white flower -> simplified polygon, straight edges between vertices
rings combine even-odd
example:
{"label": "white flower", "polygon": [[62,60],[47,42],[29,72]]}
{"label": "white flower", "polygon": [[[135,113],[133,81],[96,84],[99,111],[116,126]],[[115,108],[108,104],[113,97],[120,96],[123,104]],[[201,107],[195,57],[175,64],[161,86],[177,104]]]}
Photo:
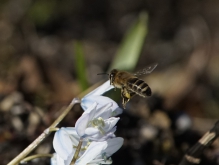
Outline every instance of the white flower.
{"label": "white flower", "polygon": [[76,129],[77,132],[80,137],[87,138],[97,141],[102,141],[107,139],[108,138],[114,137],[114,132],[116,131],[116,127],[115,126],[119,119],[118,117],[111,117],[112,115],[112,103],[109,103],[102,107],[98,109],[97,110],[97,105],[99,105],[95,102],[94,101],[93,105],[88,108],[77,121],[75,125]]}
{"label": "white flower", "polygon": [[109,98],[101,95],[107,91],[113,88],[113,86],[111,86],[109,81],[108,81],[84,97],[81,101],[81,105],[84,110],[84,112],[80,118],[77,121],[74,128],[62,128],[57,131],[54,136],[53,145],[56,152],[51,160],[51,165],[69,165],[72,160],[79,142],[82,142],[81,148],[76,162],[75,161],[75,165],[88,165],[111,164],[112,162],[110,156],[114,153],[121,147],[123,143],[123,138],[115,138],[116,124],[120,118],[115,116],[122,113],[122,109],[118,105],[116,102]]}
{"label": "white flower", "polygon": [[[111,164],[111,159],[107,159],[121,147],[123,143],[123,139],[121,138],[113,138],[105,141],[100,142],[96,142],[84,141],[83,142],[80,154],[79,155],[80,158],[76,161],[75,165],[85,165],[87,164],[94,165],[102,163],[105,164]],[[56,132],[54,137],[53,144],[54,148],[56,152],[51,160],[51,164],[54,165],[68,165],[71,163],[73,156],[75,152],[75,149],[79,142],[79,137],[76,132],[74,128],[62,128]]]}

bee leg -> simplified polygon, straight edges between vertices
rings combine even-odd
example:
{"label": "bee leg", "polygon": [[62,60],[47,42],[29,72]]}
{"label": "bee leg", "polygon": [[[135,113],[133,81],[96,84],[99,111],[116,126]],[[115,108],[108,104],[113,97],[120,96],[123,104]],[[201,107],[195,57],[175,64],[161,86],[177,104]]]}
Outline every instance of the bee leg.
{"label": "bee leg", "polygon": [[121,88],[121,96],[123,99],[124,95],[124,88]]}
{"label": "bee leg", "polygon": [[127,108],[125,108],[127,103],[130,99],[128,99],[124,97],[122,102],[124,110],[125,109]]}
{"label": "bee leg", "polygon": [[122,87],[121,92],[121,96],[123,99],[122,103],[123,105],[124,110],[127,103],[130,99],[131,97],[129,91],[124,87]]}
{"label": "bee leg", "polygon": [[[136,95],[136,93],[132,92],[131,92],[127,90],[126,96],[123,97],[123,104],[124,110],[126,105],[132,97]],[[128,94],[128,98],[127,96]]]}
{"label": "bee leg", "polygon": [[130,92],[130,98],[131,98],[137,94],[134,92]]}

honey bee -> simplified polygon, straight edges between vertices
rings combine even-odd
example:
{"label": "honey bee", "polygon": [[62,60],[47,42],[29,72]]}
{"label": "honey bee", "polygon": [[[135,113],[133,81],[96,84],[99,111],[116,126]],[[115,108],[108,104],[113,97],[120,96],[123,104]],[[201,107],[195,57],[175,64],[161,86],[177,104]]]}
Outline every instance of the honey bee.
{"label": "honey bee", "polygon": [[116,69],[114,69],[109,73],[110,85],[112,85],[116,88],[120,88],[121,90],[121,96],[123,99],[122,103],[123,105],[124,110],[125,108],[125,107],[128,102],[131,98],[137,94],[138,95],[142,97],[151,96],[152,92],[150,87],[149,87],[147,83],[137,77],[138,76],[144,74],[148,74],[150,73],[156,68],[157,64],[155,64],[151,66],[144,69],[140,71],[135,74],[131,74],[131,73],[125,71],[121,71]]}

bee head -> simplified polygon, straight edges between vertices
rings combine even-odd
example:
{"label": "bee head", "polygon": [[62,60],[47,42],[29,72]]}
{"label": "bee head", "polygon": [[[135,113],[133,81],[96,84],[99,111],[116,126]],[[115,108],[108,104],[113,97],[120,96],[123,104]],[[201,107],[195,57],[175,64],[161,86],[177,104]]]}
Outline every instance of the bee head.
{"label": "bee head", "polygon": [[115,79],[115,77],[118,72],[118,70],[114,69],[113,70],[112,69],[110,73],[99,73],[96,75],[101,75],[105,74],[109,76],[110,84],[111,85],[113,85],[113,83]]}
{"label": "bee head", "polygon": [[114,85],[113,84],[115,78],[116,73],[117,75],[118,70],[114,69],[109,73],[110,85]]}

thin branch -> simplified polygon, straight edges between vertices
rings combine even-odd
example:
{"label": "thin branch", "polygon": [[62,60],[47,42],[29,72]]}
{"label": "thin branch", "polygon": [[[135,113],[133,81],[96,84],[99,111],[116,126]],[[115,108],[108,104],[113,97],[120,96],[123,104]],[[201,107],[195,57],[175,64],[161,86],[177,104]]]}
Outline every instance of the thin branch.
{"label": "thin branch", "polygon": [[56,127],[52,128],[50,126],[49,131],[50,132],[55,132],[59,130],[60,129]]}
{"label": "thin branch", "polygon": [[32,151],[49,135],[51,133],[50,130],[53,130],[63,119],[69,112],[75,104],[80,103],[80,100],[76,98],[69,104],[69,105],[62,113],[53,123],[50,127],[49,127],[36,139],[26,148],[17,156],[10,162],[6,165],[15,165],[19,164],[19,162],[23,159]]}
{"label": "thin branch", "polygon": [[78,145],[73,158],[71,165],[74,165],[77,159],[80,152],[83,141],[83,139],[81,138]]}

